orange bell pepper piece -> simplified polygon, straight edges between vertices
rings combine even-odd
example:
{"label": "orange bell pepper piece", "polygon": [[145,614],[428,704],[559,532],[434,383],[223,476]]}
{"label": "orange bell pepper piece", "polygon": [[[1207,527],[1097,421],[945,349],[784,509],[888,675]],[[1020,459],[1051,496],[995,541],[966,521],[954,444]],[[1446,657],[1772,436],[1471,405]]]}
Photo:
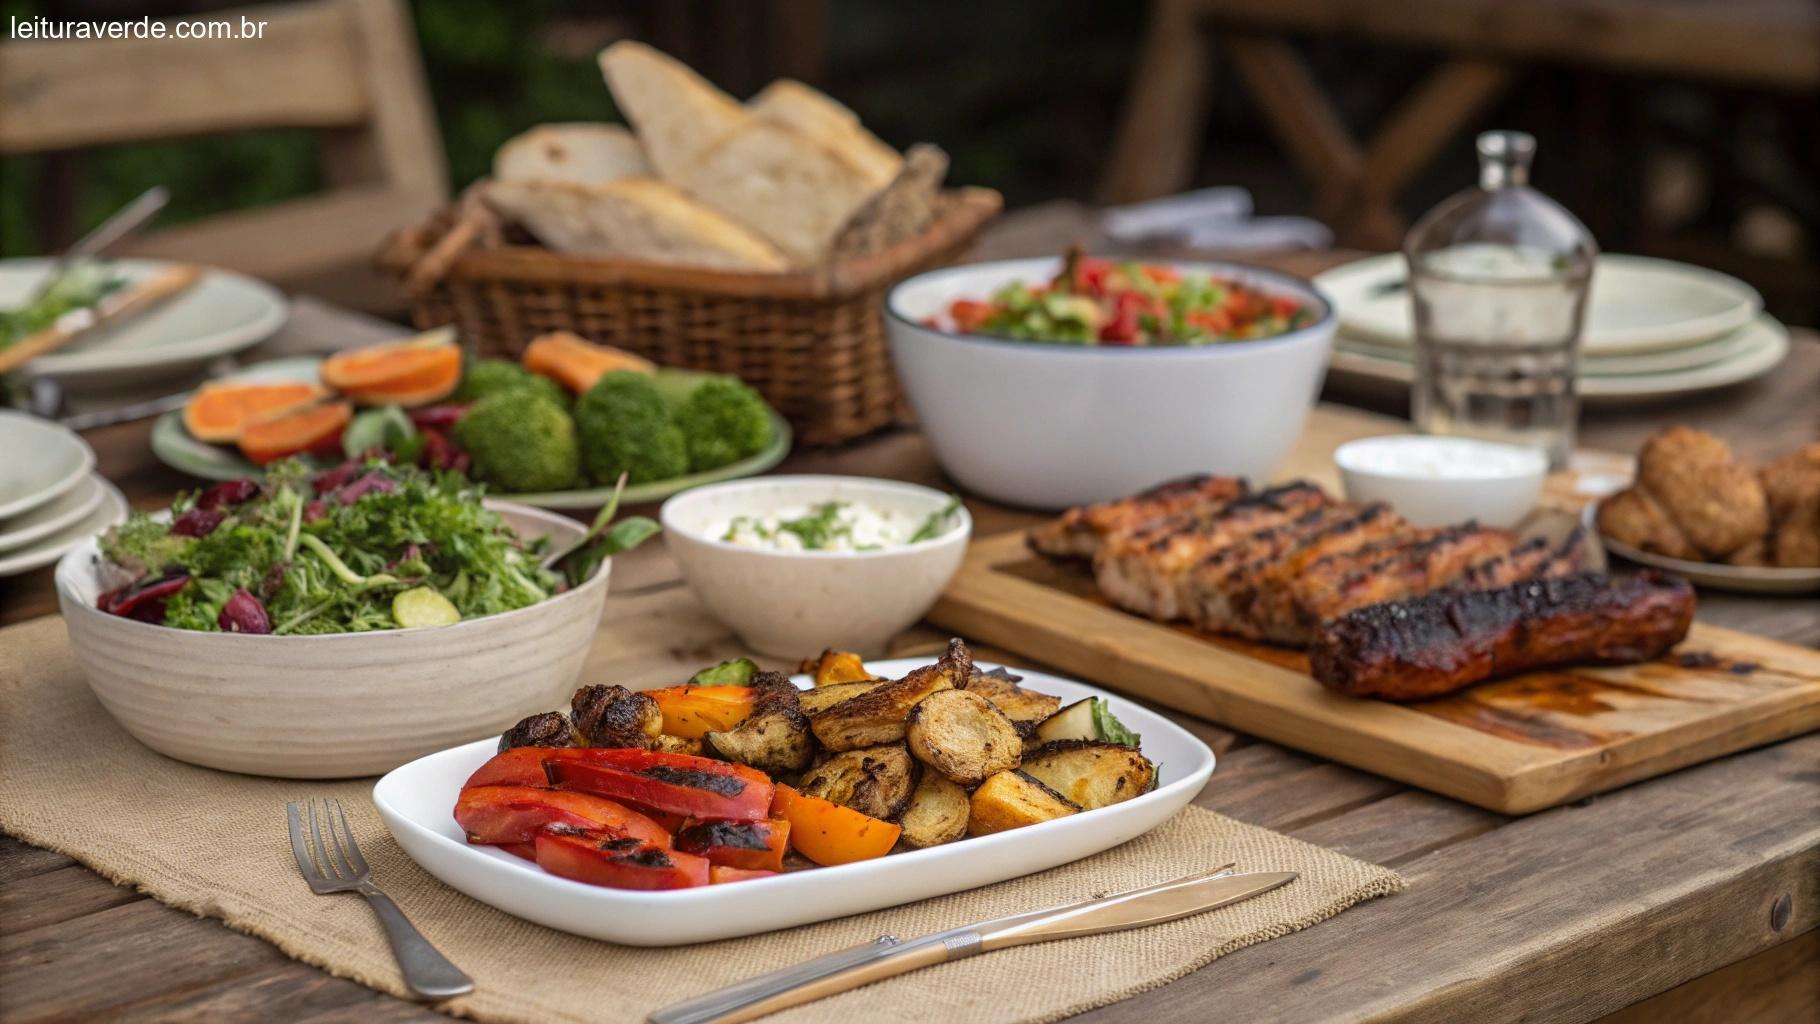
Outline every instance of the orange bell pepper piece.
{"label": "orange bell pepper piece", "polygon": [[778,875],[778,871],[758,869],[747,869],[711,864],[709,868],[710,884],[722,884]]}
{"label": "orange bell pepper piece", "polygon": [[683,739],[698,739],[713,731],[731,730],[752,713],[754,699],[753,689],[748,686],[695,686],[683,685],[645,691],[645,695],[656,701],[663,714],[663,732]]}
{"label": "orange bell pepper piece", "polygon": [[856,862],[883,856],[891,850],[901,833],[899,826],[817,797],[806,795],[786,785],[777,784],[774,791],[772,815],[790,822],[789,845],[809,860],[824,866]]}

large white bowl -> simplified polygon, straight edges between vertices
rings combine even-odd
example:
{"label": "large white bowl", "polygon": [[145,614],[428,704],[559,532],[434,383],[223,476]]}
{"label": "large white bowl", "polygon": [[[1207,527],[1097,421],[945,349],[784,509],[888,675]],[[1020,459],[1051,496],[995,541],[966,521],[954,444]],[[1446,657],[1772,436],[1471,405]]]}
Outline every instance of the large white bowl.
{"label": "large white bowl", "polygon": [[1038,508],[1057,508],[1121,496],[1170,478],[1203,471],[1266,480],[1292,446],[1318,393],[1336,324],[1331,305],[1312,285],[1290,275],[1231,263],[1169,263],[1179,271],[1238,279],[1273,294],[1291,296],[1308,305],[1319,317],[1311,326],[1274,338],[1194,347],[1105,347],[1029,342],[956,334],[924,325],[957,298],[985,299],[1006,283],[1047,281],[1058,271],[1060,261],[1045,258],[993,262],[941,269],[910,278],[896,286],[886,299],[886,327],[897,372],[943,470],[968,490],[1001,502]]}
{"label": "large white bowl", "polygon": [[[128,732],[156,751],[185,762],[250,774],[294,778],[347,777],[382,773],[428,753],[498,732],[524,716],[564,704],[594,637],[607,593],[610,562],[584,585],[524,609],[439,627],[318,636],[271,636],[197,632],[152,625],[103,613],[94,606],[102,590],[96,542],[89,540],[62,557],[55,574],[58,597],[76,657],[98,699]],[[510,503],[489,501],[523,537],[549,536],[554,547],[567,546],[582,537],[584,527],[566,518]]]}
{"label": "large white bowl", "polygon": [[933,540],[875,551],[774,551],[736,545],[717,539],[728,520],[741,514],[758,516],[828,501],[861,502],[919,522],[951,501],[942,491],[902,482],[854,477],[804,475],[759,478],[698,487],[667,500],[660,514],[667,545],[702,602],[752,649],[789,659],[806,657],[831,647],[873,655],[882,652],[889,640],[925,615],[961,564],[972,528],[965,508],[955,511],[955,524]]}

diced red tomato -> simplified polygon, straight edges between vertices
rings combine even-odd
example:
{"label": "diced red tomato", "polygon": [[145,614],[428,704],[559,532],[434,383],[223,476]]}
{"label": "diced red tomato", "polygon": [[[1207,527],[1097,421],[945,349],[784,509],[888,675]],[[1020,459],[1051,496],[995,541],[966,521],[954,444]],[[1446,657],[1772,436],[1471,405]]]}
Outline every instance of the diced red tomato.
{"label": "diced red tomato", "polygon": [[1072,290],[1078,294],[1082,294],[1097,298],[1105,295],[1108,279],[1114,266],[1109,260],[1084,257],[1077,262]]}
{"label": "diced red tomato", "polygon": [[963,333],[974,333],[989,319],[993,311],[992,305],[988,302],[962,299],[953,302],[950,308],[950,315],[958,332]]}
{"label": "diced red tomato", "polygon": [[1180,272],[1171,267],[1153,264],[1143,264],[1141,268],[1144,275],[1152,281],[1161,284],[1175,283],[1181,280]]}
{"label": "diced red tomato", "polygon": [[1230,330],[1232,326],[1232,316],[1223,308],[1217,310],[1190,314],[1187,319],[1190,324],[1201,328],[1211,333],[1218,334],[1224,333]]}
{"label": "diced red tomato", "polygon": [[1140,339],[1140,317],[1149,311],[1146,297],[1136,292],[1121,292],[1116,296],[1112,318],[1100,329],[1099,340],[1110,345],[1135,345]]}
{"label": "diced red tomato", "polygon": [[711,864],[709,868],[710,884],[722,884],[774,876],[780,872],[772,870],[755,870],[738,868],[715,864]]}
{"label": "diced red tomato", "polygon": [[1301,310],[1301,304],[1294,298],[1285,296],[1273,296],[1268,299],[1271,306],[1272,311],[1277,317],[1288,320]]}
{"label": "diced red tomato", "polygon": [[706,857],[711,864],[754,870],[781,870],[783,857],[788,846],[790,823],[783,820],[768,819],[757,821],[710,821],[692,822],[675,833],[675,848],[694,854]]}
{"label": "diced red tomato", "polygon": [[704,819],[757,820],[767,817],[773,794],[773,784],[767,776],[749,767],[695,756],[633,749],[592,750],[587,758],[548,759],[544,765],[551,785],[648,806],[663,811]]}
{"label": "diced red tomato", "polygon": [[535,839],[536,863],[550,873],[573,880],[620,889],[663,890],[709,885],[709,863],[703,858],[641,842],[637,839],[609,831],[594,831],[556,827],[539,834]]}
{"label": "diced red tomato", "polygon": [[560,825],[611,830],[664,848],[672,844],[669,832],[653,821],[612,800],[586,793],[527,787],[489,786],[465,789],[460,793],[453,815],[471,843],[500,844],[529,842],[547,826]]}

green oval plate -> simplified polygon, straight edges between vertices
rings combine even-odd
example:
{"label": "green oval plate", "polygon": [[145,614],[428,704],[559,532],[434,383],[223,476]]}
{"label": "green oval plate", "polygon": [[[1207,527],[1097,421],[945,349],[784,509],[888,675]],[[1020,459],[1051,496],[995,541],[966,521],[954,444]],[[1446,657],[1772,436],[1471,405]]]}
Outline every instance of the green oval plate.
{"label": "green oval plate", "polygon": [[[182,424],[181,409],[161,415],[153,427],[150,442],[153,453],[161,462],[184,473],[210,480],[227,480],[259,475],[260,468],[231,448],[202,442],[190,436]],[[621,502],[630,505],[656,502],[695,486],[758,475],[776,466],[791,451],[792,435],[789,425],[773,409],[774,440],[764,450],[737,462],[710,471],[628,486]],[[613,488],[607,486],[542,493],[489,492],[520,503],[555,510],[582,510],[600,508],[610,498]],[[295,357],[263,363],[229,379],[240,380],[316,380],[320,359]]]}

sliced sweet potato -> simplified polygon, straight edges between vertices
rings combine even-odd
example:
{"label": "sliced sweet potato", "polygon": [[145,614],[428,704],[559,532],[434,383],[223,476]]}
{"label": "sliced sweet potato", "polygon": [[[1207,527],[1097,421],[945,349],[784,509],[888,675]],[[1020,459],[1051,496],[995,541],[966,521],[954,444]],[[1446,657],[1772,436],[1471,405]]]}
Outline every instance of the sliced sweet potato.
{"label": "sliced sweet potato", "polygon": [[346,395],[365,405],[397,405],[408,408],[414,408],[438,402],[453,393],[460,383],[462,362],[459,349],[452,345],[424,351],[411,358],[421,359],[421,366],[405,375],[377,384],[343,389]]}
{"label": "sliced sweet potato", "polygon": [[327,396],[327,390],[314,382],[298,381],[249,382],[245,381],[220,381],[203,384],[184,407],[182,418],[185,428],[193,438],[210,443],[229,443],[237,441],[251,423],[276,417],[316,404]]}
{"label": "sliced sweet potato", "polygon": [[629,352],[607,346],[594,344],[570,332],[558,331],[539,336],[532,341],[523,354],[522,363],[527,370],[553,379],[571,392],[578,394],[588,391],[599,378],[610,372],[624,370],[645,374],[656,374],[655,364]]}
{"label": "sliced sweet potato", "polygon": [[460,376],[461,352],[456,343],[453,329],[445,328],[432,331],[410,338],[336,353],[324,362],[320,371],[323,382],[338,391],[351,393],[378,388],[422,386],[421,382],[425,375],[446,373],[451,361],[456,379]]}
{"label": "sliced sweet potato", "polygon": [[338,453],[342,433],[352,417],[352,405],[345,401],[335,401],[318,405],[254,423],[246,428],[239,439],[240,450],[251,461],[263,465],[291,456],[307,453]]}

